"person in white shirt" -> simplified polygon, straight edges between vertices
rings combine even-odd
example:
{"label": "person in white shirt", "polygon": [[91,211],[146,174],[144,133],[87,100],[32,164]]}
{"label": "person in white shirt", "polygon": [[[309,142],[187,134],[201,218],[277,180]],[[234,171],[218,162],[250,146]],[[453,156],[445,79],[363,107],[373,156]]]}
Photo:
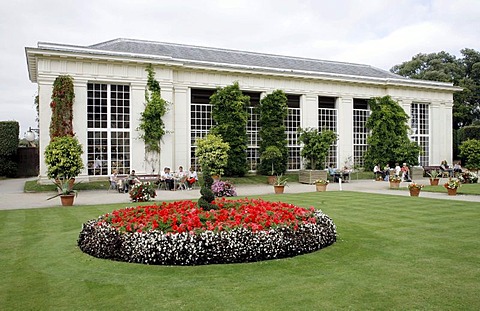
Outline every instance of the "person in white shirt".
{"label": "person in white shirt", "polygon": [[170,173],[170,169],[169,167],[165,167],[164,170],[161,175],[161,180],[165,182],[168,188],[168,190],[174,190],[174,178],[172,174]]}
{"label": "person in white shirt", "polygon": [[401,166],[400,168],[399,163],[395,163],[395,176],[400,177],[401,171]]}
{"label": "person in white shirt", "polygon": [[175,174],[176,186],[177,187],[180,189],[186,189],[187,172],[186,172],[183,170],[183,166],[179,166],[178,172]]}

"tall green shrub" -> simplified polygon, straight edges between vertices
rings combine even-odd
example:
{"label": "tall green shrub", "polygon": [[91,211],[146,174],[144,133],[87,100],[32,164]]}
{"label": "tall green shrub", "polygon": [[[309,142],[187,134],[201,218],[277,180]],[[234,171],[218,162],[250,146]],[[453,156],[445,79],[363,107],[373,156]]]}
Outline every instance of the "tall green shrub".
{"label": "tall green shrub", "polygon": [[233,83],[235,84],[222,88],[218,88],[214,94],[209,98],[212,105],[212,118],[216,123],[212,129],[212,133],[216,134],[221,136],[224,142],[228,144],[230,148],[228,152],[228,162],[225,171],[225,176],[244,176],[247,171],[247,159],[246,155],[247,141],[246,127],[248,118],[248,114],[246,110],[250,100],[249,96],[243,95],[240,89],[238,82]]}
{"label": "tall green shrub", "polygon": [[470,169],[480,169],[480,140],[474,139],[468,139],[461,144],[459,148],[460,150],[460,154],[465,160],[466,161],[465,166]]}
{"label": "tall green shrub", "polygon": [[56,137],[67,136],[73,136],[73,103],[75,98],[73,81],[72,77],[65,75],[61,75],[56,78],[54,82],[50,105],[52,112],[50,127],[50,140],[52,140]]}
{"label": "tall green shrub", "polygon": [[383,165],[387,163],[400,163],[405,162],[412,166],[418,164],[420,149],[417,143],[411,141],[408,134],[409,128],[407,124],[408,116],[400,105],[389,96],[373,98],[368,102],[371,110],[370,116],[366,124],[366,128],[372,132],[367,139],[368,147],[364,157],[365,168],[371,170],[377,164]]}
{"label": "tall green shrub", "polygon": [[196,147],[195,154],[199,162],[204,176],[212,174],[213,175],[223,175],[226,167],[228,163],[228,153],[230,149],[228,143],[224,142],[221,136],[210,133],[206,136],[196,141]]}
{"label": "tall green shrub", "polygon": [[2,121],[0,124],[0,176],[16,177],[18,169],[17,160],[17,150],[19,143],[19,125],[17,121]]}
{"label": "tall green shrub", "polygon": [[287,168],[288,156],[287,137],[285,131],[284,119],[286,118],[288,113],[287,98],[286,94],[281,90],[276,90],[261,100],[257,110],[260,116],[259,121],[261,129],[259,130],[260,143],[259,147],[260,157],[259,173],[266,175],[274,174],[283,174]]}

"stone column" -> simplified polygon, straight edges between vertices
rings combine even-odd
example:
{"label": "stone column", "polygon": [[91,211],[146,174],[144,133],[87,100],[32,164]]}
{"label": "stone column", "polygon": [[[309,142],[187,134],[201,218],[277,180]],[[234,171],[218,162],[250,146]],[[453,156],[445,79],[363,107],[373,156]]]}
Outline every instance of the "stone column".
{"label": "stone column", "polygon": [[336,104],[337,110],[337,126],[338,140],[337,142],[339,167],[344,165],[346,161],[351,165],[353,165],[353,98],[346,96],[337,98]]}

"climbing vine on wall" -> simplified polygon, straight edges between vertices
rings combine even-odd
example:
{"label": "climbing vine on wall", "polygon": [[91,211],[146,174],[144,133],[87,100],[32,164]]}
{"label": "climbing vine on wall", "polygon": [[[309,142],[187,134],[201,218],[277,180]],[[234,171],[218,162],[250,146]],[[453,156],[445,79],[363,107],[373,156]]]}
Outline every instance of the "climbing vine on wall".
{"label": "climbing vine on wall", "polygon": [[161,91],[159,83],[155,78],[155,72],[151,63],[146,68],[148,75],[147,87],[145,91],[145,108],[141,115],[139,130],[141,131],[140,138],[145,142],[146,151],[160,153],[161,147],[161,142],[166,132],[165,129],[165,125],[162,118],[166,114],[168,102],[161,98]]}
{"label": "climbing vine on wall", "polygon": [[71,76],[65,75],[61,75],[56,78],[54,82],[50,105],[52,112],[50,127],[50,140],[52,140],[56,137],[70,136],[74,136],[73,129],[73,104],[75,96],[74,91],[73,80]]}

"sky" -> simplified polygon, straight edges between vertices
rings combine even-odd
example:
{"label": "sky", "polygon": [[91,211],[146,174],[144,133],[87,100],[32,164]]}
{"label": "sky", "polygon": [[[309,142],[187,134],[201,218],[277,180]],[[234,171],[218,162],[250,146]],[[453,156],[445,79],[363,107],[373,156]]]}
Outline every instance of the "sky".
{"label": "sky", "polygon": [[442,51],[461,57],[460,49],[469,48],[480,51],[480,0],[298,0],[294,1],[276,0],[169,0],[18,0],[14,1],[2,1],[0,20],[0,121],[19,121],[21,139],[29,127],[37,128],[34,102],[37,86],[29,80],[24,47],[36,47],[38,42],[45,42],[86,46],[118,38],[124,38],[194,45],[365,64],[387,70],[410,59],[418,53],[434,53]]}

